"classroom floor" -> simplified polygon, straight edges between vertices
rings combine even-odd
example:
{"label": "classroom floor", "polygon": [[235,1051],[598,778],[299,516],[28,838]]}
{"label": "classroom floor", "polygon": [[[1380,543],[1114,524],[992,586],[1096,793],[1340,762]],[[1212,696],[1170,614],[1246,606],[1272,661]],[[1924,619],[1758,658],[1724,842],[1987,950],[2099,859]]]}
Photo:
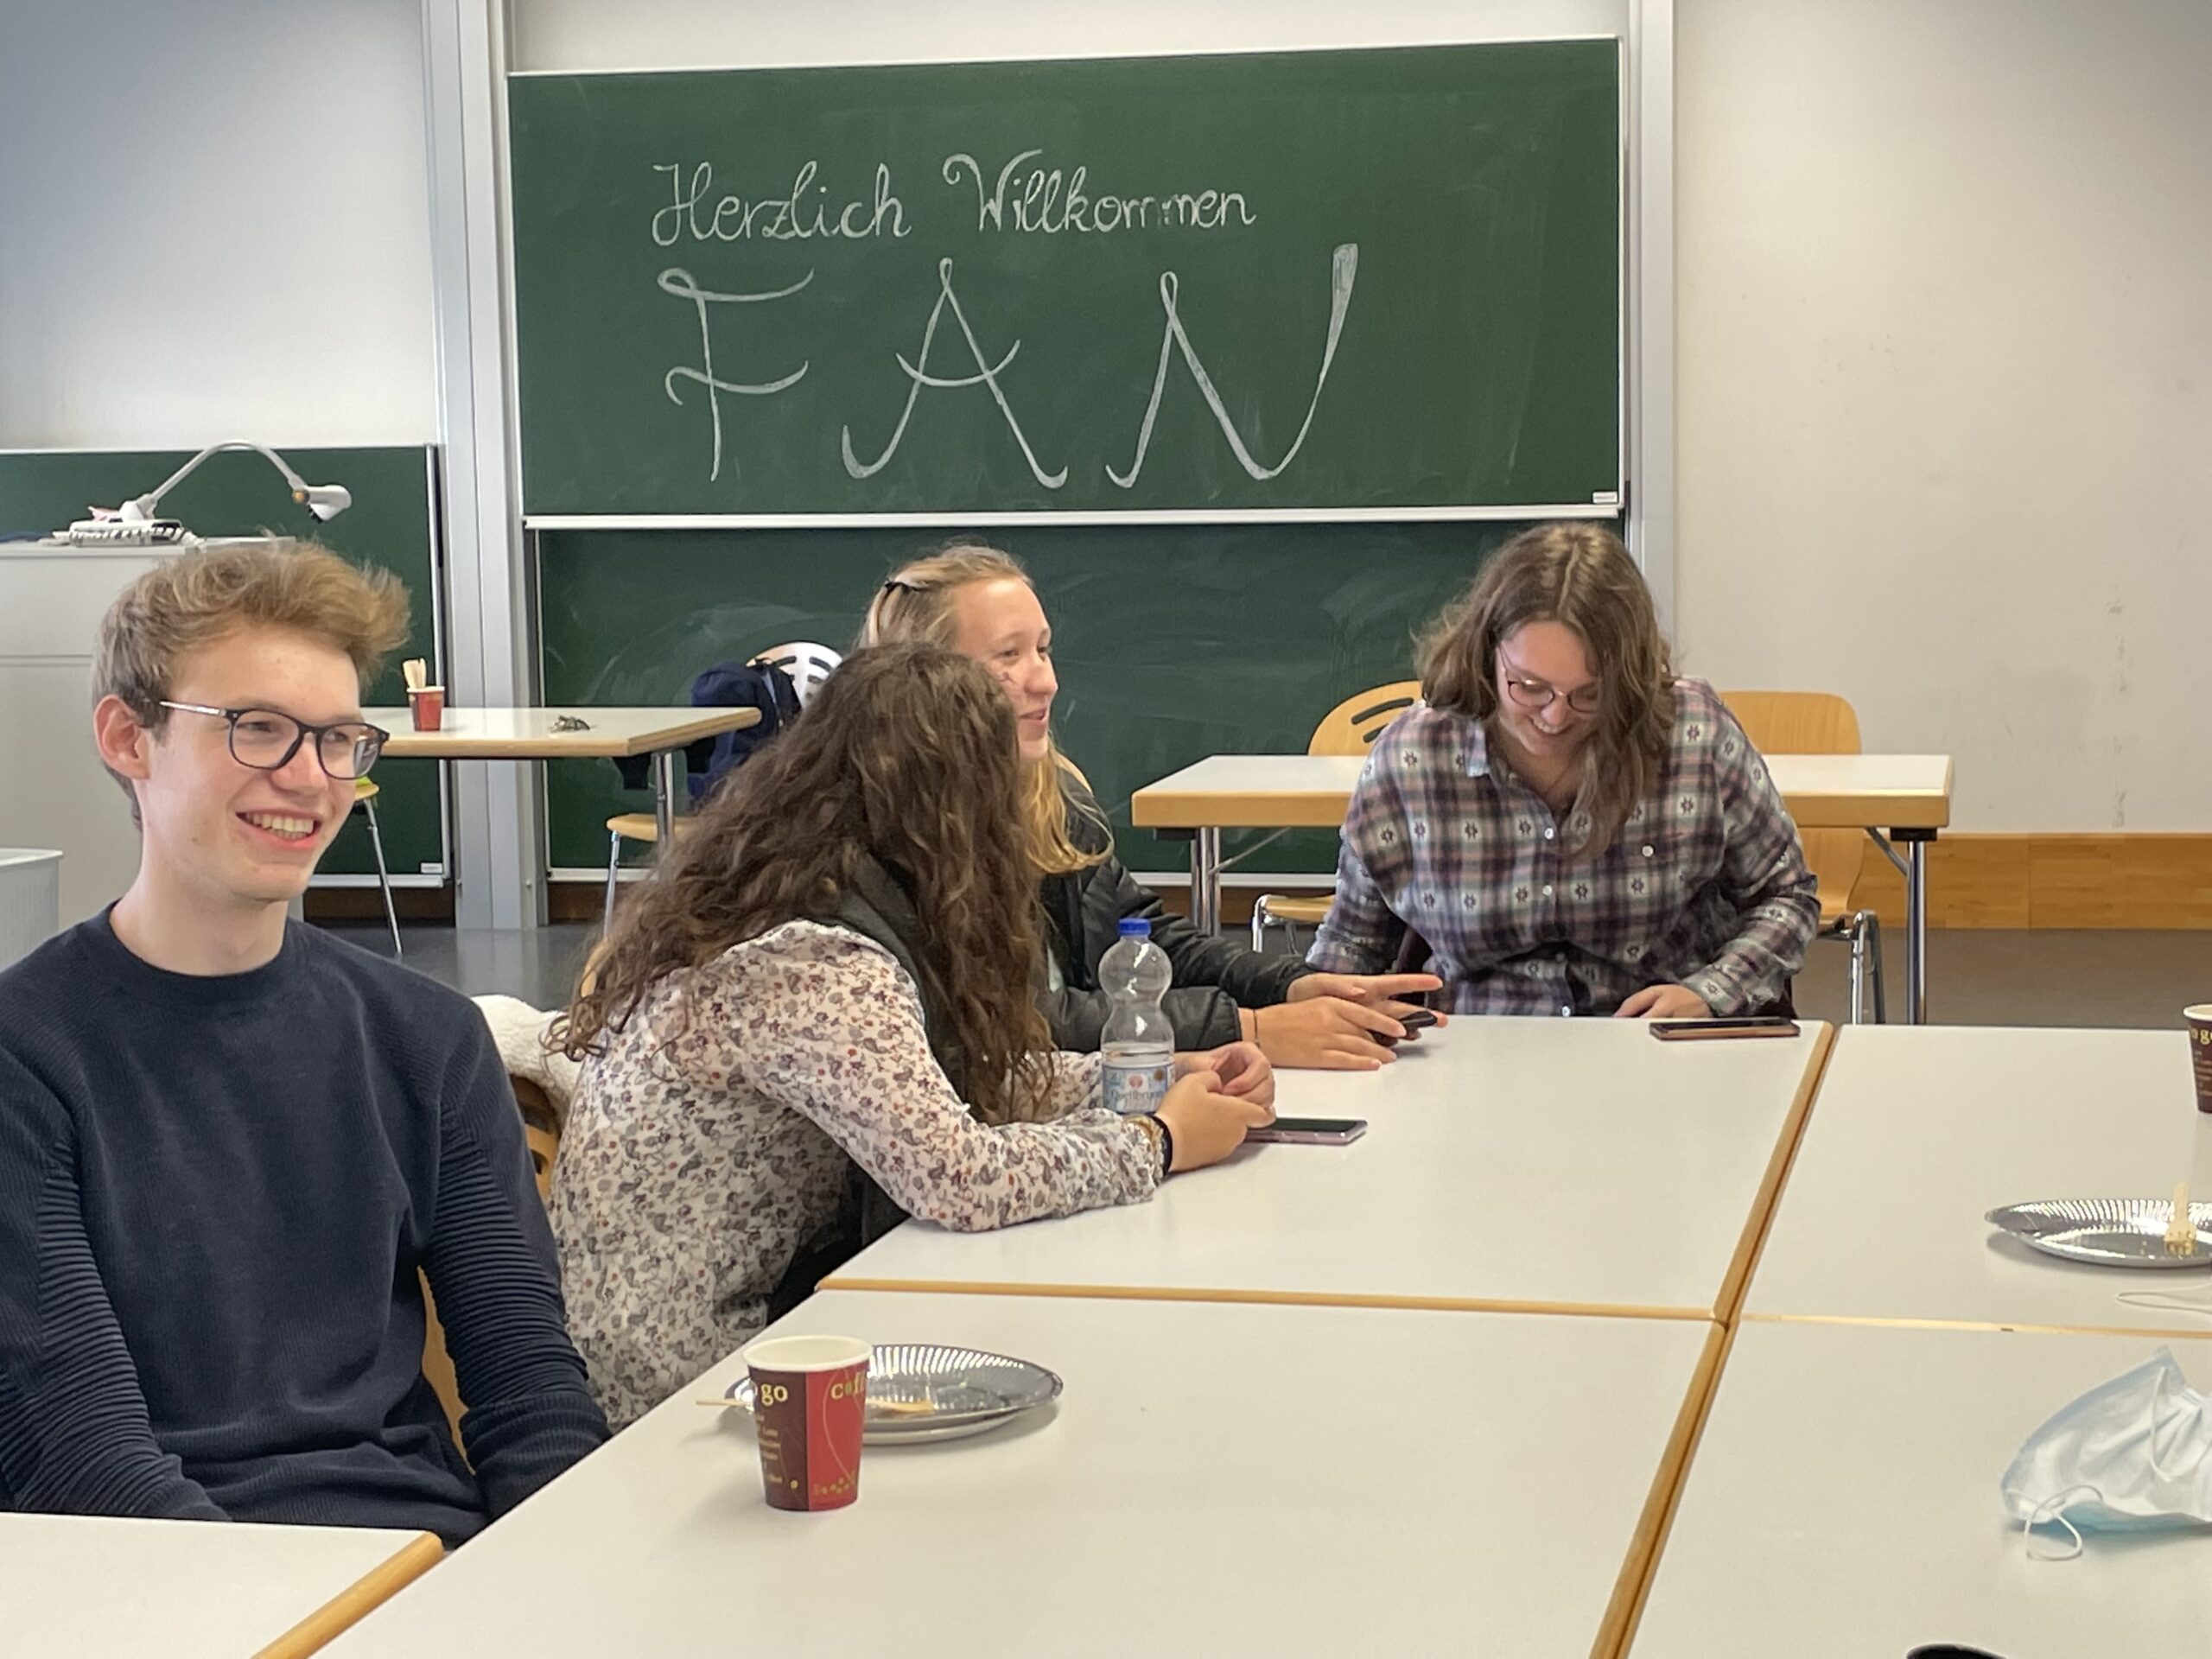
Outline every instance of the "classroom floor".
{"label": "classroom floor", "polygon": [[[2178,1026],[2181,1007],[2212,999],[2212,932],[1958,931],[1934,932],[1929,940],[1929,1011],[1933,1021],[1955,1024],[2158,1027]],[[404,929],[407,964],[470,994],[503,992],[548,1008],[566,999],[593,932],[586,925],[561,925],[527,933],[417,926]],[[1796,984],[1796,1002],[1802,1015],[1841,1022],[1847,1015],[1847,948],[1834,941],[1819,941]],[[1902,944],[1890,940],[1889,991],[1892,1020],[1903,1010]],[[391,949],[381,927],[348,924],[333,930],[380,954]]]}

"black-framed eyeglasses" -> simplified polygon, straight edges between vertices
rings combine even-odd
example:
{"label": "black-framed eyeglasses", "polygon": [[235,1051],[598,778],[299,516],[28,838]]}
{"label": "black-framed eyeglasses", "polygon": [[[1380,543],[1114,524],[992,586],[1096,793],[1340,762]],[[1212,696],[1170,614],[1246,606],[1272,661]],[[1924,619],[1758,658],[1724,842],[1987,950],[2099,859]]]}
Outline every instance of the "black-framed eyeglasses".
{"label": "black-framed eyeglasses", "polygon": [[257,708],[229,709],[162,700],[161,708],[224,719],[228,724],[228,743],[232,758],[250,768],[274,772],[288,764],[309,736],[314,739],[315,753],[327,777],[350,782],[368,775],[391,734],[366,721],[349,721],[319,726],[308,724],[281,711]]}
{"label": "black-framed eyeglasses", "polygon": [[1596,713],[1601,705],[1601,688],[1595,684],[1581,687],[1571,693],[1563,694],[1549,683],[1522,675],[1501,656],[1498,660],[1500,673],[1509,696],[1516,704],[1532,712],[1543,710],[1563,696],[1568,708],[1575,713],[1586,715]]}

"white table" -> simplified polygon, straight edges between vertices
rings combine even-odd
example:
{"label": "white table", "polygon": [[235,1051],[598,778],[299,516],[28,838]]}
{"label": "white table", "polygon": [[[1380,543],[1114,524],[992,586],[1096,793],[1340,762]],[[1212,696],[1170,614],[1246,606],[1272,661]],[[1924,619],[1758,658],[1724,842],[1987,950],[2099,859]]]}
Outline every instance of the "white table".
{"label": "white table", "polygon": [[1244,1147],[1224,1165],[1171,1178],[1150,1201],[971,1236],[909,1221],[827,1281],[838,1288],[976,1290],[1094,1296],[1622,1313],[1713,1320],[1732,1311],[1832,1031],[1810,1024],[1796,1039],[1661,1045],[1637,1021],[1467,1018],[1426,1034],[1377,1073],[1279,1072],[1281,1114],[1369,1118],[1368,1135],[1344,1148],[1290,1145]]}
{"label": "white table", "polygon": [[0,1618],[5,1618],[5,1649],[26,1656],[159,1655],[167,1659],[237,1659],[257,1652],[304,1655],[440,1560],[442,1547],[431,1535],[397,1530],[0,1513]]}
{"label": "white table", "polygon": [[[1192,909],[1196,925],[1211,932],[1219,925],[1222,828],[1339,827],[1365,757],[1234,754],[1211,756],[1136,791],[1131,801],[1132,821],[1137,827],[1192,836]],[[1777,755],[1764,757],[1785,805],[1801,829],[1864,828],[1898,867],[1906,881],[1906,1019],[1910,1024],[1925,1020],[1926,846],[1949,821],[1952,760],[1945,755]],[[1891,843],[1903,843],[1902,858]]]}
{"label": "white table", "polygon": [[[533,760],[652,756],[658,846],[672,847],[672,821],[684,797],[677,762],[681,751],[696,741],[758,724],[760,711],[747,708],[635,707],[456,709],[448,706],[436,732],[416,732],[407,707],[365,709],[364,718],[391,734],[383,751],[385,755],[478,760]],[[584,729],[556,729],[564,719],[584,721]]]}
{"label": "white table", "polygon": [[970,1345],[1033,1358],[1062,1375],[1066,1390],[1050,1414],[970,1440],[866,1452],[854,1507],[796,1516],[765,1506],[749,1426],[693,1405],[741,1374],[729,1360],[564,1476],[333,1646],[334,1656],[461,1653],[485,1659],[620,1655],[1037,1656],[1495,1654],[1611,1654],[1719,1344],[1716,1327],[1674,1322],[1303,1308],[1147,1306],[1035,1299],[822,1294],[773,1328]]}
{"label": "white table", "polygon": [[1848,1027],[1839,1039],[1744,1306],[1746,1319],[1850,1319],[2056,1329],[2158,1331],[2212,1337],[2212,1315],[2140,1308],[2118,1300],[2120,1292],[2182,1292],[2212,1300],[2212,1275],[2201,1269],[2127,1271],[2072,1263],[2034,1251],[1982,1219],[1993,1207],[2044,1198],[2166,1197],[2184,1176],[2199,1198],[2212,1198],[2212,1119],[2196,1111],[2185,1034],[2180,1032],[1940,1027]]}
{"label": "white table", "polygon": [[[1899,1659],[1917,1644],[1950,1641],[2013,1659],[2083,1659],[2212,1653],[2212,1580],[2203,1532],[2118,1542],[2093,1537],[2082,1558],[2064,1562],[2031,1559],[1999,1497],[1999,1482],[2025,1436],[2067,1401],[2150,1357],[2154,1341],[2118,1338],[1819,1326],[1745,1325],[1736,1335],[1630,1651],[1633,1659]],[[2212,1387],[2212,1350],[2183,1344],[2176,1351],[2197,1388]]]}

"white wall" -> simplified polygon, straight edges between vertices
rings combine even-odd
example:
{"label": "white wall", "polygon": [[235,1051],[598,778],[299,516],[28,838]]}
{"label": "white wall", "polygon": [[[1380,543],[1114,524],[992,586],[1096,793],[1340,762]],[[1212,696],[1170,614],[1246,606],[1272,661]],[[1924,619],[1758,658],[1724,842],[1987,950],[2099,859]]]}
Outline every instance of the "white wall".
{"label": "white wall", "polygon": [[1726,685],[1828,687],[1853,698],[1871,748],[1951,751],[1957,760],[1956,827],[1974,830],[2212,830],[2212,4],[2179,0],[1678,0],[1678,593],[1681,643],[1689,668]]}
{"label": "white wall", "polygon": [[436,436],[421,0],[10,0],[0,28],[0,447],[190,447],[231,435],[298,445],[421,442]]}
{"label": "white wall", "polygon": [[781,0],[638,0],[617,7],[598,0],[510,0],[515,69],[564,71],[941,60],[1380,45],[1623,32],[1630,0],[1379,0],[1353,8],[1329,0],[1121,0],[1084,6],[1027,0],[834,0],[808,6]]}

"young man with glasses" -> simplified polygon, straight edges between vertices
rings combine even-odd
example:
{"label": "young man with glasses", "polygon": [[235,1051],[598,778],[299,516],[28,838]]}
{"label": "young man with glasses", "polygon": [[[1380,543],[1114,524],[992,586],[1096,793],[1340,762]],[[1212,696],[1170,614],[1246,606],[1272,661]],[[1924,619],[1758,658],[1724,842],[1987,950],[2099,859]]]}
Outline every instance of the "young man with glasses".
{"label": "young man with glasses", "polygon": [[[555,1261],[509,1084],[477,1010],[460,995],[286,917],[345,818],[386,735],[361,718],[360,684],[405,635],[406,595],[388,573],[365,574],[319,547],[270,542],[184,553],[142,576],[110,609],[99,640],[93,728],[101,760],[124,788],[143,836],[140,872],[111,909],[63,933],[0,976],[0,1509],[416,1528],[459,1541],[590,1451],[607,1433],[565,1328]],[[418,1269],[435,1293],[465,1402],[465,1460],[420,1366],[426,1319]]]}

